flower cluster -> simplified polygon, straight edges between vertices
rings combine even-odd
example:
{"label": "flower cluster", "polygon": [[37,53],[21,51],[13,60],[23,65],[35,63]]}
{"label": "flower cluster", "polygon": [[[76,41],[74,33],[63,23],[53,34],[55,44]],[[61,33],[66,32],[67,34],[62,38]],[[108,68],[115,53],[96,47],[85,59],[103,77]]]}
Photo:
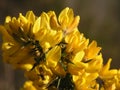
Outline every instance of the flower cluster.
{"label": "flower cluster", "polygon": [[5,24],[0,26],[0,29],[3,35],[2,52],[3,50],[3,61],[10,64],[15,68],[24,70],[25,76],[28,79],[21,90],[120,90],[120,70],[114,69],[110,69],[111,58],[104,66],[103,62],[102,53],[100,52],[101,48],[97,46],[97,42],[93,40],[92,42],[89,42],[89,39],[85,38],[83,33],[80,33],[78,29],[78,25],[80,20],[80,16],[74,16],[73,10],[72,9],[68,7],[61,11],[61,12],[58,17],[56,15],[54,11],[44,12],[39,16],[36,16],[32,11],[28,11],[25,16],[20,13],[18,18],[14,17],[7,16],[5,22]]}

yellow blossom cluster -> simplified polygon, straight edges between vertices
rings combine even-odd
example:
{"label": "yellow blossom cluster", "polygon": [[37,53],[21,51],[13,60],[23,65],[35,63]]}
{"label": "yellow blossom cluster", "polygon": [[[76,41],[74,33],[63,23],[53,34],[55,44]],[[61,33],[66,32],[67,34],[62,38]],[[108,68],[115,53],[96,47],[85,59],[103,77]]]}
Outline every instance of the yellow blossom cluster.
{"label": "yellow blossom cluster", "polygon": [[114,69],[110,69],[111,58],[104,66],[103,61],[102,53],[100,52],[101,48],[97,46],[97,42],[93,40],[92,42],[89,42],[89,39],[85,38],[83,33],[80,33],[78,29],[78,25],[80,20],[80,16],[74,16],[73,10],[70,8],[66,7],[66,8],[62,10],[58,17],[56,15],[54,11],[44,12],[39,16],[36,16],[32,11],[28,11],[25,16],[20,13],[18,17],[19,18],[7,16],[4,25],[0,25],[0,30],[2,33],[3,42],[2,45],[3,57],[3,61],[10,64],[16,69],[20,69],[24,70],[25,76],[28,80],[21,89],[22,90],[120,90],[120,70]]}

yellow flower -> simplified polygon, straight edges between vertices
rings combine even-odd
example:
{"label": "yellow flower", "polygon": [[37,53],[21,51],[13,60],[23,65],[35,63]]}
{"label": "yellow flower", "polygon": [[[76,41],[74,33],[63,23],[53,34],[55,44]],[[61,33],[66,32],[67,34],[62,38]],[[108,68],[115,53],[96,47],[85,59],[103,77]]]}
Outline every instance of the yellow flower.
{"label": "yellow flower", "polygon": [[72,55],[71,62],[72,63],[68,63],[68,72],[72,74],[73,75],[77,75],[81,74],[82,71],[86,70],[86,69],[88,66],[88,64],[83,62],[82,61],[84,57],[85,54],[84,51],[80,51],[74,55]]}
{"label": "yellow flower", "polygon": [[[98,73],[89,73],[83,72],[82,75],[78,75],[77,77],[77,75],[73,75],[73,81],[75,84],[75,86],[76,90],[98,90],[94,88],[99,88],[96,86],[97,87],[93,86],[96,85],[95,79],[98,77]],[[94,85],[94,83],[95,83],[95,84]]]}
{"label": "yellow flower", "polygon": [[19,69],[19,67],[23,67],[22,68],[27,70],[31,69],[33,64],[35,63],[32,56],[29,55],[30,51],[30,47],[29,46],[25,48],[20,44],[16,41],[14,39],[7,31],[4,27],[0,27],[2,28],[3,40],[2,48],[3,52],[3,60],[6,62],[12,64],[16,69],[16,65]]}
{"label": "yellow flower", "polygon": [[68,34],[70,35],[66,35],[65,40],[66,44],[67,42],[66,52],[71,52],[76,53],[80,51],[85,49],[85,47],[86,49],[89,42],[89,40],[84,37],[82,33],[78,33],[80,32],[76,30],[77,31],[73,31],[75,32]]}
{"label": "yellow flower", "polygon": [[[3,60],[8,63],[12,64],[16,69],[16,67],[18,68],[22,68],[26,70],[30,70],[35,62],[34,59],[34,58],[32,54],[30,54],[32,48],[31,47],[29,44],[31,39],[33,38],[33,34],[31,32],[31,28],[30,26],[31,22],[29,22],[31,17],[33,21],[33,16],[34,16],[32,12],[28,12],[27,15],[27,17],[25,17],[21,14],[19,14],[19,18],[17,20],[15,17],[11,18],[10,16],[6,17],[5,25],[0,27],[3,37],[2,36],[3,40],[2,46],[3,54]],[[27,21],[28,16],[29,18]]]}
{"label": "yellow flower", "polygon": [[[60,31],[56,32],[58,31],[48,30],[43,30],[38,33],[39,37],[38,35],[36,39],[38,38],[39,42],[42,42],[40,44],[43,49],[45,52],[48,51],[49,48],[53,47],[58,44],[59,44],[62,39],[62,32]],[[45,32],[47,33],[43,36],[40,36],[39,34],[43,35],[42,34],[41,32]],[[42,38],[39,38],[40,37]],[[47,44],[47,45],[46,46],[46,44]]]}
{"label": "yellow flower", "polygon": [[22,90],[37,90],[34,86],[32,81],[26,81],[24,84],[23,88],[19,89]]}
{"label": "yellow flower", "polygon": [[[50,18],[47,13],[43,12],[40,17],[36,20],[34,25],[33,28],[32,32],[33,30],[35,40],[37,40],[41,43],[40,44],[44,51],[47,51],[49,48],[54,46],[62,41],[63,34],[62,31],[58,31],[53,29],[53,28],[50,27],[50,23],[48,22],[50,22]],[[47,42],[47,46],[46,44]]]}
{"label": "yellow flower", "polygon": [[50,11],[46,14],[48,14],[50,18],[49,20],[51,28],[57,30],[62,30],[64,35],[66,35],[72,32],[76,29],[77,29],[78,23],[79,25],[80,17],[79,16],[75,16],[74,18],[74,15],[73,10],[70,8],[66,7],[66,8],[62,10],[58,17],[58,21],[57,18],[57,17],[54,11]]}
{"label": "yellow flower", "polygon": [[80,18],[79,16],[74,17],[74,15],[73,10],[67,7],[68,8],[66,8],[63,10],[61,12],[58,18],[58,20],[62,29],[65,33],[70,33],[75,29],[77,28]]}
{"label": "yellow flower", "polygon": [[85,59],[86,61],[92,59],[96,56],[97,56],[99,52],[101,49],[101,47],[97,47],[97,42],[96,41],[92,41],[89,45],[87,49],[85,49]]}
{"label": "yellow flower", "polygon": [[[50,69],[54,72],[52,73],[62,76],[60,75],[65,75],[65,72],[63,66],[62,68],[62,63],[64,63],[60,61],[61,59],[61,50],[60,46],[56,46],[54,47],[50,50],[48,52],[46,55],[46,65],[50,68],[52,68]],[[60,64],[60,62],[61,62],[61,63]]]}
{"label": "yellow flower", "polygon": [[116,75],[117,75],[117,69],[113,69],[109,70],[110,68],[110,66],[112,59],[110,58],[107,63],[107,64],[103,66],[100,72],[100,76],[103,80],[106,79],[104,80],[112,78]]}
{"label": "yellow flower", "polygon": [[106,90],[119,90],[120,86],[119,80],[118,76],[119,78],[119,71],[116,69],[110,69],[110,66],[112,59],[110,58],[107,63],[108,64],[104,65],[100,71],[99,75],[102,80],[104,81],[104,85],[103,85]]}
{"label": "yellow flower", "polygon": [[46,90],[48,85],[49,85],[49,83],[53,80],[53,76],[54,77],[52,72],[51,69],[46,66],[44,62],[41,63],[41,64],[37,66],[33,69],[29,71],[26,71],[25,73],[25,77],[33,82],[34,86],[38,89],[36,90],[44,90],[45,89]]}
{"label": "yellow flower", "polygon": [[99,72],[103,66],[103,61],[102,54],[99,55],[95,57],[89,62],[88,63],[88,67],[86,68],[86,72],[93,72],[91,73],[95,72],[93,73],[98,72]]}

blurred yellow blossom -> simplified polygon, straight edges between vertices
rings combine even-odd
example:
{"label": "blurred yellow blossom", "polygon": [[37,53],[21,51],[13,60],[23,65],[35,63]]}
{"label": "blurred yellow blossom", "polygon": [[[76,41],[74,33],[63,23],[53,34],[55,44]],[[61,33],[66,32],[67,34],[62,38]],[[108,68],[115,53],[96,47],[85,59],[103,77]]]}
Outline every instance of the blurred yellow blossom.
{"label": "blurred yellow blossom", "polygon": [[66,7],[66,8],[62,10],[58,17],[56,15],[54,11],[44,12],[39,16],[37,16],[32,12],[34,11],[28,11],[25,16],[21,13],[20,12],[18,18],[8,16],[6,17],[4,25],[0,25],[0,30],[2,34],[3,41],[2,45],[3,57],[3,61],[10,64],[15,68],[23,69],[25,74],[25,77],[28,79],[21,90],[119,90],[120,88],[120,70],[114,69],[110,69],[110,66],[112,59],[108,60],[107,64],[103,64],[104,59],[103,59],[101,51],[101,47],[98,46],[96,41],[94,39],[91,43],[84,35],[84,34],[79,31],[78,26],[80,20],[80,16],[74,16],[74,11],[70,8]]}
{"label": "blurred yellow blossom", "polygon": [[31,81],[26,81],[23,87],[23,88],[20,89],[22,90],[38,90],[33,86],[33,82]]}
{"label": "blurred yellow blossom", "polygon": [[33,69],[29,71],[26,71],[25,73],[25,77],[33,82],[34,86],[37,88],[42,88],[37,90],[39,90],[43,89],[43,90],[47,88],[47,84],[48,85],[51,80],[52,82],[52,78],[54,77],[52,72],[50,68],[47,67],[44,63],[43,61],[41,64],[37,66]]}

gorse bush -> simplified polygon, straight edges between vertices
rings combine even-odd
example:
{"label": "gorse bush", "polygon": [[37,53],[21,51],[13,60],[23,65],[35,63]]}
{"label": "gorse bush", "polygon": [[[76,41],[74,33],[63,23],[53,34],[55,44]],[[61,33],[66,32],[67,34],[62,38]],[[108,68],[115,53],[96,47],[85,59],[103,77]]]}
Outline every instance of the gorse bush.
{"label": "gorse bush", "polygon": [[104,66],[103,61],[102,53],[100,52],[101,48],[97,46],[97,43],[94,39],[91,43],[78,29],[78,25],[80,20],[80,16],[74,16],[74,13],[72,9],[67,7],[68,8],[63,9],[57,18],[55,11],[43,12],[40,16],[36,16],[33,12],[34,11],[28,11],[25,16],[20,13],[18,18],[14,17],[7,16],[4,23],[5,24],[0,26],[0,32],[1,30],[3,40],[2,45],[3,57],[3,61],[12,65],[15,69],[19,69],[24,70],[25,77],[26,77],[28,81],[27,80],[21,89],[22,90],[120,90],[120,70],[114,69],[110,69],[111,59],[112,61],[111,57],[108,61]]}

